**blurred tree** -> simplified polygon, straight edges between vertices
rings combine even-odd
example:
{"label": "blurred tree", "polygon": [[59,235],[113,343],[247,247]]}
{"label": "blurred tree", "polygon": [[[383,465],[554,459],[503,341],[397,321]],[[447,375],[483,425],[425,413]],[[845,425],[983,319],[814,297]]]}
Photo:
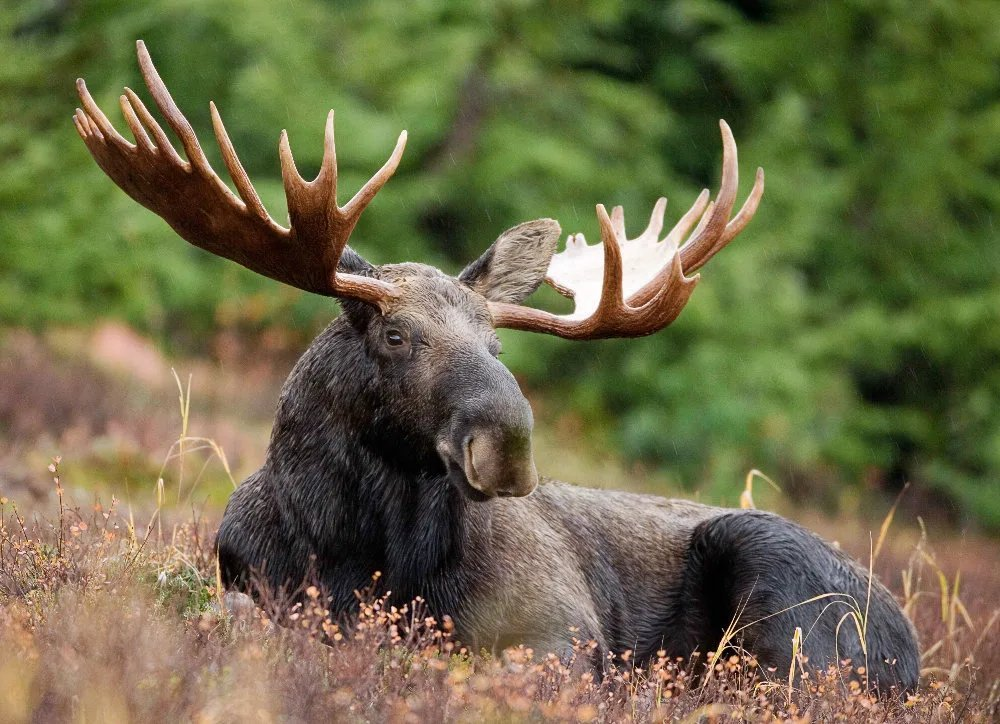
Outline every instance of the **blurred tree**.
{"label": "blurred tree", "polygon": [[[72,130],[73,78],[85,76],[97,101],[110,111],[123,84],[144,92],[134,58],[134,39],[145,39],[164,78],[217,162],[206,101],[215,99],[255,184],[275,218],[285,218],[276,148],[277,132],[287,127],[302,172],[318,169],[324,112],[336,107],[343,194],[357,187],[383,160],[401,127],[412,132],[403,165],[355,233],[355,246],[375,262],[420,258],[454,273],[505,228],[528,218],[553,215],[569,231],[596,232],[592,203],[624,204],[631,229],[639,227],[656,196],[670,191],[675,219],[703,185],[716,186],[720,153],[717,118],[729,119],[740,146],[744,178],[759,164],[768,170],[768,189],[758,218],[737,242],[709,265],[694,303],[668,332],[644,340],[575,344],[524,334],[505,335],[506,360],[529,384],[568,401],[593,435],[613,440],[626,457],[673,470],[684,485],[708,487],[707,498],[735,500],[740,476],[758,466],[785,480],[793,494],[837,500],[837,483],[865,481],[890,492],[910,478],[996,531],[1000,526],[996,480],[1000,472],[1000,250],[992,222],[998,199],[1000,24],[992,1],[913,4],[879,0],[834,3],[600,0],[589,2],[389,2],[126,0],[4,2],[0,14],[0,209],[0,325],[83,323],[103,314],[121,317],[171,346],[200,346],[212,330],[283,325],[310,333],[335,313],[332,302],[285,289],[177,241],[166,225],[136,205],[103,177]],[[539,303],[561,308],[556,295],[541,293]]]}
{"label": "blurred tree", "polygon": [[[739,411],[737,399],[758,396],[725,424],[730,429],[749,429],[754,448],[777,452],[777,458],[760,463],[795,465],[786,475],[806,486],[815,481],[818,461],[831,464],[850,479],[864,478],[893,491],[910,479],[937,490],[996,529],[1000,524],[995,483],[1000,467],[1000,356],[1000,252],[991,214],[999,207],[1000,103],[995,71],[1000,57],[996,7],[989,2],[906,4],[892,2],[798,3],[742,3],[742,12],[720,3],[688,2],[642,17],[641,24],[673,47],[689,47],[696,76],[712,79],[736,118],[747,117],[753,126],[753,141],[742,145],[746,155],[762,159],[769,172],[768,206],[755,231],[769,240],[742,258],[730,252],[718,265],[761,280],[753,298],[771,297],[763,317],[744,310],[754,299],[731,300],[719,310],[732,315],[719,331],[750,333],[742,372],[725,373],[692,415],[716,408]],[[660,69],[675,63],[662,52],[649,73],[667,98],[697,83],[670,84],[684,71]],[[740,358],[740,339],[730,339],[722,349]],[[698,341],[696,357],[707,354],[708,342]],[[723,103],[699,102],[725,115]],[[716,278],[711,292],[722,292],[726,284]],[[693,458],[712,460],[703,447]]]}

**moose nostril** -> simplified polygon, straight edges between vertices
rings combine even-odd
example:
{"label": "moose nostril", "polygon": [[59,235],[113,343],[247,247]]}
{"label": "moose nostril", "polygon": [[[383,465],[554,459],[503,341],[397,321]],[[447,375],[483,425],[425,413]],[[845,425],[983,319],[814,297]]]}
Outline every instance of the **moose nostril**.
{"label": "moose nostril", "polygon": [[480,476],[476,464],[475,446],[474,445],[475,439],[473,435],[467,435],[463,442],[463,449],[465,460],[465,469],[467,478],[475,485],[478,484]]}
{"label": "moose nostril", "polygon": [[464,471],[467,482],[474,488],[489,495],[518,497],[530,493],[537,484],[537,474],[530,450],[530,438],[523,440],[517,435],[511,435],[509,430],[479,429],[466,434],[462,439],[462,453],[464,460]]}

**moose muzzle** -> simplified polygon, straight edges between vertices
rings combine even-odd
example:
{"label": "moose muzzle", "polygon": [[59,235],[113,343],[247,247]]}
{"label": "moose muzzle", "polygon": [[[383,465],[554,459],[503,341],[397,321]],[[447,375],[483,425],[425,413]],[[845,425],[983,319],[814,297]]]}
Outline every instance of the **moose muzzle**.
{"label": "moose muzzle", "polygon": [[475,501],[498,496],[517,497],[529,495],[538,484],[538,476],[532,454],[533,417],[531,407],[510,371],[485,350],[456,346],[449,361],[449,374],[441,377],[440,402],[450,413],[447,421],[438,434],[437,449],[453,483]]}
{"label": "moose muzzle", "polygon": [[537,487],[538,477],[532,455],[530,435],[510,434],[506,431],[480,430],[466,436],[463,447],[463,466],[466,480],[471,487],[488,496],[509,496],[518,497],[530,494]]}
{"label": "moose muzzle", "polygon": [[519,420],[520,424],[469,424],[460,422],[452,427],[452,434],[438,443],[438,451],[456,483],[468,486],[466,492],[475,497],[518,497],[530,494],[537,486],[538,476],[532,454],[530,407],[526,420]]}

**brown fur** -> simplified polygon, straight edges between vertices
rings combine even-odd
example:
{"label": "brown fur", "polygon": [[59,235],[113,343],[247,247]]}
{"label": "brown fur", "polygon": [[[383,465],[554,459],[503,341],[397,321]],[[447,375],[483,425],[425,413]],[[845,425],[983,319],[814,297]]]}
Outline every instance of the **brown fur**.
{"label": "brown fur", "polygon": [[[436,616],[452,615],[460,639],[476,648],[498,649],[521,642],[542,651],[568,652],[574,638],[597,641],[594,665],[630,650],[641,663],[663,648],[673,657],[713,649],[732,620],[753,624],[738,639],[766,664],[788,671],[794,628],[809,632],[803,649],[814,664],[835,663],[838,657],[863,658],[862,646],[851,626],[836,627],[844,607],[824,610],[826,602],[794,607],[817,594],[840,593],[865,603],[869,589],[866,570],[812,534],[780,517],[754,511],[734,511],[650,496],[584,489],[551,481],[538,487],[531,447],[532,412],[513,377],[497,358],[499,346],[486,301],[520,301],[543,277],[559,226],[543,221],[514,228],[457,279],[418,263],[369,267],[356,255],[347,257],[354,269],[395,283],[403,292],[385,313],[360,302],[345,302],[345,314],[320,335],[293,370],[283,391],[265,464],[233,494],[218,536],[220,561],[227,584],[248,587],[255,576],[268,588],[294,588],[312,577],[330,594],[333,609],[346,614],[357,606],[353,591],[364,588],[379,570],[381,590],[402,602],[421,595]],[[879,687],[913,688],[919,663],[913,629],[883,585],[872,582],[868,633],[869,669]]]}

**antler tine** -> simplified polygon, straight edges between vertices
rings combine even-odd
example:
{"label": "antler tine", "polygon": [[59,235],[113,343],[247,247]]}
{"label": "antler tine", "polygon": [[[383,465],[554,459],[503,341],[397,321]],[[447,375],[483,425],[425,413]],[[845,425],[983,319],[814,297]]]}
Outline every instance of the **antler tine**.
{"label": "antler tine", "polygon": [[[186,169],[191,165],[179,155],[166,134],[139,97],[133,90],[127,87],[124,90],[129,110],[140,120],[140,130],[147,129],[152,133],[155,140],[155,146],[150,153],[162,153],[176,164]],[[130,114],[126,112],[127,121]]]}
{"label": "antler tine", "polygon": [[664,225],[664,219],[668,201],[666,197],[659,197],[653,207],[647,227],[640,237],[651,239],[655,242],[658,239]]}
{"label": "antler tine", "polygon": [[[622,205],[618,205],[612,208],[610,219],[611,227],[616,238],[625,240],[625,230],[624,211]],[[598,215],[599,221],[602,215],[599,210]],[[603,205],[599,205],[598,209],[604,209]],[[603,227],[602,229],[602,240],[603,238]],[[606,217],[606,210],[604,214]]]}
{"label": "antler tine", "polygon": [[735,217],[728,223],[725,231],[720,238],[721,246],[727,244],[747,226],[754,216],[756,212],[763,195],[765,183],[765,175],[762,167],[757,167],[754,184],[748,197]]}
{"label": "antler tine", "polygon": [[331,210],[337,208],[338,171],[335,136],[335,113],[332,108],[328,113],[324,129],[324,147],[320,170],[313,183],[328,186],[328,194],[329,206]]}
{"label": "antler tine", "polygon": [[723,146],[723,169],[719,192],[713,207],[709,209],[691,238],[680,250],[683,269],[692,271],[700,267],[711,257],[713,248],[724,233],[735,201],[738,188],[738,162],[736,145],[730,128],[724,120],[719,120]]}
{"label": "antler tine", "polygon": [[123,115],[136,140],[134,145],[120,135],[94,101],[82,79],[76,82],[82,105],[74,117],[75,126],[99,166],[131,197],[160,216],[183,238],[204,250],[233,260],[261,274],[307,291],[333,296],[355,298],[378,305],[384,312],[389,300],[400,293],[396,286],[371,277],[339,273],[336,266],[362,211],[397,168],[405,142],[405,131],[389,160],[342,210],[336,203],[336,160],[332,111],[327,119],[323,162],[318,177],[309,183],[299,177],[284,131],[278,148],[292,229],[283,228],[270,217],[238,156],[214,102],[210,106],[213,128],[223,157],[239,199],[212,169],[190,122],[181,113],[156,69],[142,40],[137,42],[137,54],[142,75],[161,114],[180,140],[187,158],[183,159],[164,131],[137,95],[127,87],[119,100]]}
{"label": "antler tine", "polygon": [[713,200],[709,200],[705,207],[705,211],[698,220],[694,227],[694,229],[691,233],[691,238],[704,238],[704,230],[712,217],[717,206],[717,203]]}
{"label": "antler tine", "polygon": [[394,174],[401,160],[408,139],[407,131],[403,129],[398,138],[391,156],[379,170],[355,195],[344,207],[344,213],[359,216],[364,210],[374,197]]}
{"label": "antler tine", "polygon": [[156,148],[133,108],[128,96],[123,94],[119,98],[119,105],[123,115],[133,134],[137,146],[141,147],[144,152],[149,153],[154,153]]}
{"label": "antler tine", "polygon": [[83,79],[77,79],[76,87],[83,106],[83,112],[78,109],[78,113],[84,113],[89,137],[94,138],[95,134],[99,141],[109,141],[123,149],[133,149],[134,145],[119,134],[93,99]]}
{"label": "antler tine", "polygon": [[186,153],[188,162],[204,175],[213,177],[224,186],[223,182],[214,173],[202,149],[192,126],[177,106],[155,67],[143,41],[137,40],[137,52],[141,73],[155,103],[169,125],[179,137]]}
{"label": "antler tine", "polygon": [[210,110],[213,127],[223,160],[240,197],[249,209],[261,220],[271,221],[270,217],[254,187],[237,154],[216,106],[214,102],[210,100]]}
{"label": "antler tine", "polygon": [[710,193],[708,189],[703,189],[692,205],[678,221],[664,239],[665,243],[669,244],[675,249],[680,246],[680,242],[698,220],[703,219],[712,205],[710,201]]}
{"label": "antler tine", "polygon": [[[711,246],[706,246],[705,251],[696,258],[691,260],[687,269],[693,271],[703,266],[739,234],[748,224],[755,214],[764,191],[764,173],[762,168],[757,168],[754,184],[751,191],[737,215],[727,223],[726,227]],[[703,217],[696,230],[695,235],[701,232],[705,225],[705,217]],[[707,217],[711,210],[711,205],[706,213]]]}
{"label": "antler tine", "polygon": [[[307,210],[306,198],[310,198],[310,185],[298,172],[290,146],[287,130],[283,129],[279,137],[279,158],[282,177],[287,202],[289,218],[293,232],[301,222],[301,214]],[[336,207],[335,198],[333,202],[334,210]]]}
{"label": "antler tine", "polygon": [[73,115],[72,119],[77,130],[82,139],[86,140],[88,132],[84,127],[81,121],[80,114],[81,116],[82,112],[78,112]]}
{"label": "antler tine", "polygon": [[[621,206],[614,207],[610,218],[603,204],[596,204],[596,212],[604,248],[603,284],[599,304],[593,316],[601,317],[610,315],[624,307],[622,280],[623,276],[621,251],[618,238],[624,239],[624,227],[623,210]],[[617,229],[622,229],[620,235]]]}
{"label": "antler tine", "polygon": [[[506,304],[490,304],[496,326],[543,332],[573,339],[640,336],[654,333],[674,320],[686,304],[700,278],[698,274],[686,275],[701,266],[743,230],[755,213],[763,192],[763,172],[759,168],[753,189],[735,218],[729,218],[736,199],[738,180],[736,145],[728,125],[720,120],[723,145],[723,169],[719,193],[715,201],[710,201],[708,189],[704,189],[663,240],[657,240],[663,225],[666,198],[661,198],[655,204],[646,230],[637,239],[627,240],[622,207],[615,207],[609,217],[603,205],[596,206],[603,247],[602,286],[598,295],[595,277],[600,254],[596,247],[574,244],[575,236],[570,234],[566,250],[552,257],[546,280],[561,293],[574,299],[575,309],[571,315],[557,316],[534,309]],[[679,246],[693,225],[694,229],[686,245]]]}
{"label": "antler tine", "polygon": [[297,195],[311,192],[320,192],[327,203],[327,210],[334,216],[339,210],[336,200],[338,173],[334,129],[334,111],[330,110],[327,117],[324,132],[324,148],[320,171],[312,181],[308,181],[298,172],[290,146],[287,130],[282,130],[279,139],[279,157],[286,194],[294,190]]}

